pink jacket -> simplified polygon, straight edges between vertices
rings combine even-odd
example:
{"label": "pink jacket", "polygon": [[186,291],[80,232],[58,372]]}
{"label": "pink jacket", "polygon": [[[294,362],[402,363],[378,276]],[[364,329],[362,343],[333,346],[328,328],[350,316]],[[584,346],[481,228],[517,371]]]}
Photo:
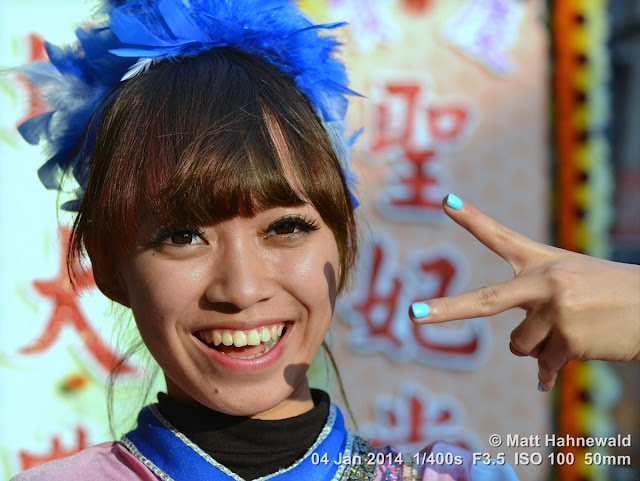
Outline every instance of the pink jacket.
{"label": "pink jacket", "polygon": [[[11,481],[157,481],[159,478],[121,444],[117,442],[107,442],[88,448],[70,457],[43,464],[15,476]],[[429,466],[417,476],[406,464],[401,466],[394,464],[377,466],[375,476],[370,481],[396,480],[401,481],[517,481],[517,477],[510,466],[485,465],[481,463],[472,465],[471,453],[448,443],[439,442],[430,445],[419,454],[424,455],[443,453],[463,456],[464,462],[461,466],[449,465]],[[391,453],[393,458],[398,452],[394,450],[388,449],[380,452]]]}

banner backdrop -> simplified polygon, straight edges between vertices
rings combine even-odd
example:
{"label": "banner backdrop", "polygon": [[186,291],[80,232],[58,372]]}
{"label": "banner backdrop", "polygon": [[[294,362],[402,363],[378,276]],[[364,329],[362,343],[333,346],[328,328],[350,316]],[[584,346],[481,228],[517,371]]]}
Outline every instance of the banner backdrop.
{"label": "banner backdrop", "polygon": [[[356,0],[306,0],[300,4],[317,21],[349,20],[351,26],[340,33],[353,89],[364,96],[352,99],[348,120],[353,131],[365,127],[355,144],[354,163],[359,179],[357,193],[362,231],[360,265],[351,290],[339,301],[329,339],[360,432],[375,443],[394,444],[411,453],[435,439],[444,439],[493,456],[503,452],[523,481],[543,480],[550,466],[547,447],[524,444],[507,446],[507,435],[542,436],[551,432],[550,395],[538,393],[536,361],[513,357],[508,350],[509,333],[523,317],[522,311],[434,326],[413,326],[406,311],[411,301],[458,293],[511,278],[509,266],[441,213],[441,199],[451,190],[512,228],[536,240],[549,242],[548,68],[544,2],[536,0],[381,0],[369,3]],[[113,408],[115,433],[110,433],[106,397],[109,374],[124,351],[137,342],[129,313],[110,305],[87,276],[79,296],[75,296],[66,277],[65,252],[71,218],[56,211],[57,193],[44,190],[35,172],[44,161],[39,148],[26,145],[14,129],[18,122],[40,111],[40,103],[23,79],[11,75],[1,77],[0,252],[0,475],[6,479],[18,471],[116,436],[131,427],[132,415],[162,387],[162,379],[153,380],[151,364],[142,352],[119,365]],[[58,44],[71,41],[77,20],[88,17],[92,6],[79,1],[20,1],[1,3],[1,67],[9,67],[45,57],[42,39]],[[516,452],[541,454],[542,463],[517,463]],[[316,383],[322,383],[322,362],[311,370]],[[493,433],[506,440],[498,447],[489,443]]]}

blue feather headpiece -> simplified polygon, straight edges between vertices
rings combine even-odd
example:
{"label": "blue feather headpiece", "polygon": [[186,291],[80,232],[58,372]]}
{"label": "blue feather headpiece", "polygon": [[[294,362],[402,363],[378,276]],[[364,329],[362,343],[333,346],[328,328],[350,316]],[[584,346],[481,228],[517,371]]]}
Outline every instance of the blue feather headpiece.
{"label": "blue feather headpiece", "polygon": [[[42,94],[49,111],[28,120],[17,128],[29,143],[36,144],[44,139],[49,159],[37,172],[46,188],[59,189],[63,172],[69,167],[82,189],[87,187],[89,160],[85,151],[91,151],[92,136],[85,137],[88,145],[77,145],[95,113],[100,119],[98,109],[115,85],[136,75],[140,75],[154,63],[199,53],[217,47],[236,47],[275,65],[293,80],[298,89],[308,98],[327,131],[351,189],[356,179],[350,170],[350,150],[357,133],[350,138],[345,137],[346,95],[357,95],[347,87],[348,81],[344,65],[333,56],[340,43],[322,30],[341,27],[344,23],[314,25],[297,7],[285,0],[109,0],[103,9],[109,20],[105,24],[84,26],[76,30],[77,42],[63,48],[45,44],[51,62],[37,62],[18,68]],[[77,210],[79,201],[70,201],[61,206],[66,210]]]}

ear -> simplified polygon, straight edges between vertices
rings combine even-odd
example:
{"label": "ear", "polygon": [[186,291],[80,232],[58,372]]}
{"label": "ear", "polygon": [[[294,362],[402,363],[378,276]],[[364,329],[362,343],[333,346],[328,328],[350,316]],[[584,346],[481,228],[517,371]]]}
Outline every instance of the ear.
{"label": "ear", "polygon": [[130,307],[127,289],[119,273],[115,271],[108,279],[98,271],[94,269],[93,273],[96,284],[102,293],[110,299],[126,307]]}

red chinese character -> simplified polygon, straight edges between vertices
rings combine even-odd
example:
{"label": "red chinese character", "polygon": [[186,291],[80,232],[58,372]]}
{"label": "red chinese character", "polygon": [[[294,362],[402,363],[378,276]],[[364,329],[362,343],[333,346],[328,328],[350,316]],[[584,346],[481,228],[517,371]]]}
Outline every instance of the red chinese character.
{"label": "red chinese character", "polygon": [[[378,284],[382,266],[386,261],[386,254],[381,244],[374,244],[373,249],[373,257],[371,277],[367,290],[368,295],[363,301],[354,305],[354,309],[360,313],[364,321],[368,338],[381,340],[385,344],[390,342],[392,349],[399,348],[402,344],[392,330],[398,306],[399,295],[402,289],[402,283],[400,279],[394,276],[387,280],[390,287],[387,292],[382,293]],[[374,319],[377,313],[383,319]]]}
{"label": "red chinese character", "polygon": [[[482,336],[482,332],[473,328],[463,329],[463,335],[459,330],[450,342],[443,342],[437,337],[438,331],[437,326],[429,325],[423,325],[412,323],[413,333],[422,355],[444,355],[465,357],[476,355],[479,350]],[[443,297],[451,294],[451,284],[456,274],[456,267],[449,258],[438,258],[421,264],[421,272],[435,274],[438,278],[438,289],[428,297],[436,298]],[[417,298],[413,302],[425,299]]]}
{"label": "red chinese character", "polygon": [[360,269],[355,288],[349,298],[340,303],[338,308],[342,318],[354,327],[349,342],[356,351],[364,353],[382,352],[392,359],[403,362],[414,360],[447,368],[466,369],[473,367],[483,360],[487,350],[490,333],[482,319],[459,321],[454,329],[437,325],[421,325],[410,322],[407,311],[411,302],[454,294],[462,285],[466,270],[463,257],[454,248],[440,248],[410,256],[405,267],[398,266],[394,261],[395,246],[381,234],[372,245],[370,251],[363,253],[364,266]]}
{"label": "red chinese character", "polygon": [[370,143],[371,152],[387,151],[394,162],[393,172],[387,179],[385,196],[379,199],[379,207],[383,214],[393,220],[415,220],[423,222],[430,217],[441,218],[441,200],[447,190],[447,175],[440,153],[449,152],[460,143],[471,126],[469,109],[455,102],[435,102],[431,93],[425,84],[413,81],[387,80],[375,91],[372,120],[373,126]]}
{"label": "red chinese character", "polygon": [[[136,370],[126,362],[120,363],[119,357],[113,353],[89,324],[80,310],[76,296],[67,274],[65,258],[69,243],[70,229],[62,228],[59,236],[64,239],[63,243],[60,270],[56,278],[46,281],[34,280],[33,285],[40,294],[52,300],[53,304],[53,311],[42,334],[33,342],[19,351],[28,355],[46,351],[54,344],[63,328],[67,326],[73,328],[86,348],[107,372],[113,369],[118,373],[135,374]],[[76,280],[78,289],[87,289],[95,286],[92,271],[86,271]]]}
{"label": "red chinese character", "polygon": [[381,395],[375,401],[375,421],[363,426],[361,432],[375,446],[392,445],[409,452],[417,452],[431,442],[437,440],[444,440],[468,449],[480,449],[481,445],[478,441],[475,434],[466,430],[464,426],[465,416],[464,410],[456,400],[447,396],[435,396],[420,384],[409,381],[403,383],[397,396]]}
{"label": "red chinese character", "polygon": [[382,97],[381,102],[375,104],[374,131],[372,135],[372,141],[371,150],[375,152],[398,144],[412,153],[414,157],[418,157],[420,153],[411,151],[411,143],[415,133],[416,112],[421,91],[421,85],[417,84],[389,81],[382,85]]}
{"label": "red chinese character", "polygon": [[25,450],[20,450],[18,454],[20,459],[20,465],[22,470],[26,470],[52,460],[58,459],[70,456],[88,447],[86,431],[81,427],[77,427],[75,430],[76,434],[76,445],[69,448],[63,448],[59,436],[54,436],[51,441],[52,446],[50,452],[43,454],[33,454]]}

